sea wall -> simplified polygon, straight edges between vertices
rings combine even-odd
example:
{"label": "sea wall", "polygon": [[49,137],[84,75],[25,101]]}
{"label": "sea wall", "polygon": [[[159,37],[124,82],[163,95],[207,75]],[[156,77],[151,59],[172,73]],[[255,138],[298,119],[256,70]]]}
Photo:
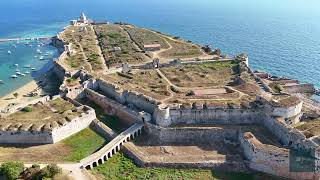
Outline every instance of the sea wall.
{"label": "sea wall", "polygon": [[291,93],[313,93],[315,92],[315,88],[313,84],[295,84],[293,85],[284,85],[283,87],[286,92]]}
{"label": "sea wall", "polygon": [[290,159],[290,152],[288,149],[276,147],[271,145],[262,144],[259,140],[258,141],[251,132],[247,132],[245,133],[240,133],[239,138],[240,143],[244,153],[245,158],[248,160],[248,164],[251,169],[262,172],[270,174],[287,178],[296,179],[306,179],[311,180],[320,178],[319,174],[312,172],[292,172],[289,167]]}

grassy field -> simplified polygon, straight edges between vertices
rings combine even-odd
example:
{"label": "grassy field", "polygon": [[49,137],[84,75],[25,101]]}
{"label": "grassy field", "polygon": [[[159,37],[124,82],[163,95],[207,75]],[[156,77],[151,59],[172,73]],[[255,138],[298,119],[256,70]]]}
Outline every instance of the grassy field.
{"label": "grassy field", "polygon": [[105,144],[107,143],[105,139],[97,133],[89,128],[86,128],[80,132],[64,140],[63,141],[62,143],[72,148],[73,150],[63,159],[66,161],[78,162],[78,161],[87,156],[93,153]]}
{"label": "grassy field", "polygon": [[91,101],[87,99],[83,100],[82,99],[81,103],[89,106],[95,109],[97,118],[99,120],[105,124],[110,128],[116,132],[119,133],[127,129],[128,128],[125,124],[121,123],[121,122],[117,117],[105,114],[102,108],[98,105]]}
{"label": "grassy field", "polygon": [[186,65],[180,68],[173,67],[165,68],[160,69],[172,83],[180,87],[214,87],[212,86],[223,87],[233,81],[234,76],[238,73],[237,71],[238,64],[235,62],[216,62],[212,63],[208,63],[197,65]]}
{"label": "grassy field", "polygon": [[163,35],[163,37],[172,47],[172,48],[160,53],[159,56],[163,58],[190,58],[197,57],[203,55],[203,54],[201,51],[200,47],[197,46],[191,43],[188,43],[181,40],[175,40],[168,37],[164,37]]}
{"label": "grassy field", "polygon": [[128,26],[124,26],[125,30],[130,34],[132,38],[137,44],[141,49],[144,49],[144,45],[149,44],[160,44],[161,46],[161,48],[166,49],[170,47],[166,41],[157,33],[144,29],[136,27]]}
{"label": "grassy field", "polygon": [[[100,47],[101,45],[103,55],[107,58],[107,62],[110,66],[117,65],[118,65],[125,62],[132,63],[140,63],[144,61],[145,60],[141,53],[137,51],[139,50],[133,45],[133,43],[130,39],[125,31],[117,25],[100,25],[94,27],[99,41]],[[116,47],[120,47],[122,49],[119,51],[114,51],[115,46]]]}
{"label": "grassy field", "polygon": [[268,179],[268,178],[259,174],[248,174],[242,173],[224,172],[207,170],[189,169],[181,169],[159,168],[140,168],[135,165],[132,160],[131,160],[121,153],[118,153],[109,160],[103,164],[93,169],[92,173],[98,177],[98,179],[125,179],[127,180],[132,179],[136,180],[141,179],[154,179],[165,180],[169,179],[200,180],[216,179],[231,180],[240,180],[263,179]]}

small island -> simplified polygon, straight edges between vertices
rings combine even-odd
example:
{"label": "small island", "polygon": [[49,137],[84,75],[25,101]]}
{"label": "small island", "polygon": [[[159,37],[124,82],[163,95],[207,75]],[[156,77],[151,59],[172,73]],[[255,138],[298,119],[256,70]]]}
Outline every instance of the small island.
{"label": "small island", "polygon": [[[0,116],[0,142],[18,146],[29,142],[31,146],[8,151],[6,155],[0,156],[0,160],[11,160],[13,152],[20,161],[29,162],[29,157],[22,156],[27,152],[32,156],[35,163],[74,163],[73,170],[80,171],[88,171],[96,176],[112,179],[120,175],[113,172],[111,166],[117,167],[134,179],[162,178],[203,179],[244,177],[245,178],[261,177],[269,178],[314,179],[320,176],[318,169],[320,137],[320,105],[308,97],[316,92],[313,85],[282,77],[276,77],[264,72],[251,70],[248,55],[243,53],[235,56],[224,55],[220,49],[214,49],[156,31],[124,23],[97,22],[89,19],[82,13],[78,20],[71,20],[69,25],[52,40],[52,44],[61,51],[61,55],[54,63],[53,71],[60,82],[59,95],[42,97],[26,104],[22,104],[2,110]],[[310,169],[306,169],[296,160],[300,158],[311,158]],[[62,157],[56,154],[50,155],[46,149],[56,149],[67,156]],[[124,162],[133,170],[127,172],[119,165],[119,160]],[[45,154],[49,158],[45,159],[35,153]],[[10,147],[0,147],[5,152]],[[36,147],[32,144],[43,144]],[[32,151],[35,147],[37,152]]]}

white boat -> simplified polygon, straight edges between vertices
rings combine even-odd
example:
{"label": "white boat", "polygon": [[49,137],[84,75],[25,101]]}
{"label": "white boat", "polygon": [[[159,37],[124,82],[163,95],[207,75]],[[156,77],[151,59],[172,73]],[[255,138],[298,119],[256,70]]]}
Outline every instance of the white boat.
{"label": "white boat", "polygon": [[37,49],[37,53],[39,54],[43,54],[42,53],[40,49]]}
{"label": "white boat", "polygon": [[26,76],[26,74],[22,73],[19,74],[22,76]]}
{"label": "white boat", "polygon": [[18,64],[14,64],[14,66],[18,67],[19,65]]}
{"label": "white boat", "polygon": [[29,64],[27,65],[25,65],[24,68],[31,68],[31,65]]}
{"label": "white boat", "polygon": [[16,72],[16,75],[21,75],[21,72]]}
{"label": "white boat", "polygon": [[11,78],[17,78],[19,76],[15,75],[11,75]]}
{"label": "white boat", "polygon": [[17,47],[14,43],[12,46],[12,47],[16,48]]}
{"label": "white boat", "polygon": [[8,54],[12,54],[12,53],[9,49]]}
{"label": "white boat", "polygon": [[20,72],[20,70],[18,69],[16,69],[16,72]]}
{"label": "white boat", "polygon": [[24,74],[30,74],[30,72],[29,71],[25,71]]}
{"label": "white boat", "polygon": [[44,60],[44,58],[45,57],[41,56],[40,55],[39,60]]}
{"label": "white boat", "polygon": [[3,80],[0,80],[0,84],[4,84]]}
{"label": "white boat", "polygon": [[36,70],[34,69],[36,68],[31,68],[32,71]]}

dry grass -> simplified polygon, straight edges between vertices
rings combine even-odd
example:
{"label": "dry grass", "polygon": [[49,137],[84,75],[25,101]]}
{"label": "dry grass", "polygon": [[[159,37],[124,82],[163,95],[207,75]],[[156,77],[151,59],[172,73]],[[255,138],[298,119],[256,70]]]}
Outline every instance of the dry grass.
{"label": "dry grass", "polygon": [[238,64],[235,62],[216,62],[214,63],[209,63],[198,65],[190,65],[182,66],[178,68],[174,67],[166,68],[162,68],[161,70],[172,83],[180,87],[203,87],[201,88],[208,87],[223,87],[229,83],[233,81],[233,79],[237,73],[234,69]]}
{"label": "dry grass", "polygon": [[[22,124],[22,125],[26,124],[30,124],[39,125],[49,123],[63,119],[67,116],[71,116],[69,115],[75,116],[79,115],[80,112],[75,111],[75,109],[74,105],[60,98],[57,99],[48,103],[39,103],[29,106],[32,110],[31,112],[26,112],[22,110],[12,114],[5,118],[0,118],[1,123],[0,124],[0,125],[9,124],[18,124],[16,125]],[[69,111],[69,110],[73,110],[74,111]]]}
{"label": "dry grass", "polygon": [[77,69],[83,66],[86,70],[98,70],[102,69],[103,65],[102,67],[103,60],[99,53],[98,47],[96,43],[96,38],[95,33],[91,27],[91,26],[82,27],[70,26],[62,33],[61,32],[61,37],[64,41],[68,43],[72,43],[72,48],[76,52],[65,60],[65,61],[67,65],[72,68]]}
{"label": "dry grass", "polygon": [[320,135],[320,118],[316,119],[305,121],[305,123],[300,125],[300,126],[295,127],[297,128],[297,129],[304,132],[306,136],[310,137]]}
{"label": "dry grass", "polygon": [[170,46],[168,44],[158,33],[144,29],[136,27],[130,26],[124,26],[125,30],[130,34],[132,38],[135,42],[141,49],[144,49],[144,45],[149,44],[160,44],[162,49],[168,49]]}
{"label": "dry grass", "polygon": [[191,43],[186,42],[179,40],[174,40],[168,37],[162,36],[172,47],[171,49],[165,51],[160,53],[159,56],[163,58],[190,58],[197,57],[203,55],[204,55],[201,50],[198,46]]}
{"label": "dry grass", "polygon": [[[102,48],[102,52],[104,56],[107,60],[107,63],[111,66],[117,65],[121,64],[125,62],[132,63],[140,63],[145,61],[143,54],[139,52],[139,50],[135,47],[125,31],[119,26],[117,25],[99,25],[94,27],[97,34],[100,46]],[[114,51],[115,46],[116,47],[120,47],[122,51]]]}
{"label": "dry grass", "polygon": [[152,70],[140,70],[132,73],[134,74],[128,75],[132,77],[130,78],[126,77],[121,75],[122,74],[116,74],[108,75],[104,77],[107,81],[110,81],[119,85],[126,89],[128,89],[140,92],[145,94],[156,99],[162,99],[170,95],[168,91],[167,90],[167,86],[166,82],[159,77],[156,71]]}

